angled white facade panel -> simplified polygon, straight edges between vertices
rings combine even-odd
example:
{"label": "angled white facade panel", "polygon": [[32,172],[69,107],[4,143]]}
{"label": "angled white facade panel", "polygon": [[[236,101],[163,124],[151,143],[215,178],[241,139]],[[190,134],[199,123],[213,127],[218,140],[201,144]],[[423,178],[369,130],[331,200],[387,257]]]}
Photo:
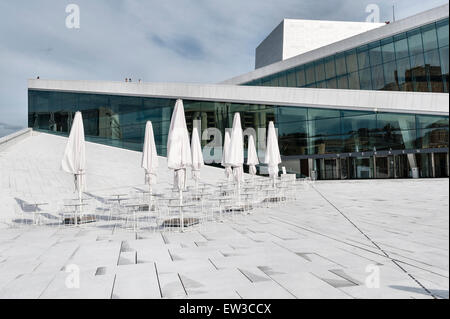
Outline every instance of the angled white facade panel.
{"label": "angled white facade panel", "polygon": [[284,19],[260,45],[256,48],[255,67],[257,69],[276,62],[282,61],[307,52],[356,35],[385,25],[384,23],[378,23],[356,22],[309,20],[288,19]]}

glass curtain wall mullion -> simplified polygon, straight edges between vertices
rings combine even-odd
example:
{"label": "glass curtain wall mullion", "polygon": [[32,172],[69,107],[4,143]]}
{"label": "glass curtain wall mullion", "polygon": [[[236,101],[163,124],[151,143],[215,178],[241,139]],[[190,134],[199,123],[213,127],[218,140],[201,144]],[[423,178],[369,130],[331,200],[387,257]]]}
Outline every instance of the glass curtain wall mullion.
{"label": "glass curtain wall mullion", "polygon": [[[426,75],[427,82],[428,92],[432,92],[432,88],[430,74],[430,69],[427,70],[427,64],[429,58],[427,58],[427,52],[432,51],[426,49],[425,35],[427,30],[425,29],[429,27],[429,25],[425,26],[422,26],[420,29],[421,35],[422,33],[422,42],[424,54],[424,59]],[[437,38],[437,33],[436,36]]]}
{"label": "glass curtain wall mullion", "polygon": [[[342,76],[346,76],[347,87],[346,85],[347,90],[349,88],[350,88],[349,78],[349,74],[348,70],[349,71],[347,63],[346,54],[344,54],[344,61],[346,73]],[[344,79],[344,83],[345,85],[345,81]]]}
{"label": "glass curtain wall mullion", "polygon": [[443,78],[444,74],[442,68],[443,63],[441,53],[440,47],[441,48],[439,41],[439,37],[437,23],[435,23],[434,26],[435,26],[434,31],[435,29],[436,37],[437,47],[436,49],[438,53],[439,62],[439,66],[441,71],[441,76],[442,80],[441,82],[442,90],[439,91],[441,92],[445,92],[444,83],[445,82]]}
{"label": "glass curtain wall mullion", "polygon": [[449,92],[449,62],[448,45],[449,47],[449,22],[448,18],[441,21],[436,22],[436,28],[438,45],[441,64],[442,82],[443,82],[444,92],[447,93]]}
{"label": "glass curtain wall mullion", "polygon": [[358,81],[359,88],[361,88],[361,81],[360,72],[359,74],[360,67],[359,60],[357,54],[357,49],[356,51],[356,64],[357,68],[356,73]]}
{"label": "glass curtain wall mullion", "polygon": [[295,69],[296,68],[294,68],[286,71],[287,82],[287,86],[290,87],[298,87],[297,80],[297,75]]}
{"label": "glass curtain wall mullion", "polygon": [[305,87],[306,83],[306,74],[304,65],[299,67],[295,68],[295,73],[297,85],[297,87]]}
{"label": "glass curtain wall mullion", "polygon": [[420,79],[424,76],[420,74],[425,70],[424,58],[423,43],[422,33],[419,27],[415,29],[407,32],[408,45],[410,56],[410,60],[411,72],[410,70],[412,90],[415,91],[420,91],[420,87],[421,83]]}
{"label": "glass curtain wall mullion", "polygon": [[384,88],[386,82],[386,78],[384,74],[384,62],[383,58],[382,45],[381,41],[379,41],[380,55],[380,57],[381,61],[380,66],[382,70],[382,86],[379,90],[385,89]]}

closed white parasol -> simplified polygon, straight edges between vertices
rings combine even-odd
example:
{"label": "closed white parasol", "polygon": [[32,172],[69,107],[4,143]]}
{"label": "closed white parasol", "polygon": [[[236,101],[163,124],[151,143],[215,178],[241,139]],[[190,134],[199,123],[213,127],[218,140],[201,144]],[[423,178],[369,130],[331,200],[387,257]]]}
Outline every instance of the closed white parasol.
{"label": "closed white parasol", "polygon": [[192,161],[192,177],[195,181],[196,189],[198,188],[198,183],[200,179],[200,171],[203,166],[204,166],[204,162],[201,145],[199,135],[197,128],[193,128],[191,143]]}
{"label": "closed white parasol", "polygon": [[149,184],[150,200],[150,204],[149,209],[151,209],[152,191],[152,186],[156,181],[157,172],[158,166],[158,158],[156,146],[154,138],[154,134],[152,124],[149,120],[146,124],[144,144],[143,147],[142,163],[141,165],[145,172],[145,184]]}
{"label": "closed white parasol", "polygon": [[188,131],[186,123],[183,103],[181,99],[177,99],[172,116],[169,130],[167,148],[167,152],[168,168],[174,170],[174,189],[179,190],[181,222],[181,229],[183,230],[184,226],[183,209],[182,211],[183,199],[183,191],[186,186],[186,172],[187,168],[192,166],[192,157]]}
{"label": "closed white parasol", "polygon": [[276,131],[272,120],[269,124],[267,140],[267,144],[265,158],[264,163],[268,165],[268,169],[270,177],[274,178],[274,184],[277,176],[278,177],[279,168],[278,166],[281,162],[281,158],[278,144],[278,140]]}
{"label": "closed white parasol", "polygon": [[[82,213],[82,192],[86,190],[86,181],[85,177],[86,165],[85,139],[83,121],[81,112],[76,112],[72,125],[68,141],[65,150],[61,165],[63,171],[74,175],[75,188],[78,194],[80,207],[79,205],[80,216]],[[77,216],[75,216],[74,221],[77,225]]]}
{"label": "closed white parasol", "polygon": [[222,160],[221,164],[225,169],[225,175],[229,181],[232,176],[232,169],[230,165],[228,164],[227,163],[227,158],[229,154],[229,150],[231,141],[230,134],[227,130],[225,133],[225,135],[223,149],[222,156]]}
{"label": "closed white parasol", "polygon": [[238,200],[240,204],[240,187],[243,180],[244,149],[243,136],[243,132],[241,124],[240,113],[235,113],[233,122],[233,126],[231,136],[231,140],[229,149],[229,153],[226,160],[228,165],[233,168],[233,172],[235,180],[237,184]]}
{"label": "closed white parasol", "polygon": [[252,176],[256,175],[257,171],[255,166],[259,164],[259,160],[258,158],[254,140],[253,135],[250,135],[249,138],[248,145],[247,160],[247,164],[249,167],[249,172]]}

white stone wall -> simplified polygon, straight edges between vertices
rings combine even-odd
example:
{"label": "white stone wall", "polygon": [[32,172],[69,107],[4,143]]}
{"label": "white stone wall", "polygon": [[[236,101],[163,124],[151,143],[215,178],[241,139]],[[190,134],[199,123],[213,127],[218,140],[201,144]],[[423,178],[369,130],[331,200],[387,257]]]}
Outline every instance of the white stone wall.
{"label": "white stone wall", "polygon": [[283,54],[282,61],[295,56],[321,47],[356,35],[385,25],[384,23],[351,22],[331,21],[307,20],[284,19]]}

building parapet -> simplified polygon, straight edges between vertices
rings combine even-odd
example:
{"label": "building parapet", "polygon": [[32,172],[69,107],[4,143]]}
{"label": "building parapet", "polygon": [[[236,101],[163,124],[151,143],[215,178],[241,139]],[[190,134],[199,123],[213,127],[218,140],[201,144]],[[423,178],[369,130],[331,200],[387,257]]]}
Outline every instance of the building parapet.
{"label": "building parapet", "polygon": [[1,152],[5,150],[10,146],[15,144],[20,141],[32,135],[33,129],[31,128],[27,128],[0,138],[0,152]]}

